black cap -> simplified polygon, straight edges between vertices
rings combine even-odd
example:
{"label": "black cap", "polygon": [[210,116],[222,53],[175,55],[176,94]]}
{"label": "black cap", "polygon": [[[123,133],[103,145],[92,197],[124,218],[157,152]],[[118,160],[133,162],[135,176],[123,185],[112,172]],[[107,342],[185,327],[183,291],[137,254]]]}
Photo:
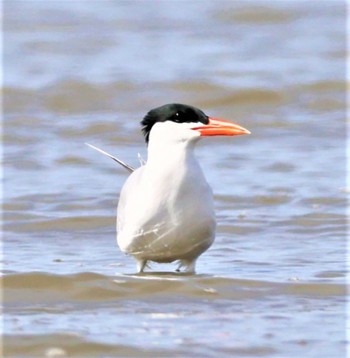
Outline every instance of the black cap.
{"label": "black cap", "polygon": [[149,111],[141,122],[142,127],[142,131],[145,137],[146,143],[148,143],[150,131],[155,123],[159,122],[172,121],[178,123],[183,123],[200,122],[204,124],[208,124],[209,122],[208,116],[201,110],[192,106],[187,105],[183,104],[173,103],[171,104],[167,104],[153,109]]}

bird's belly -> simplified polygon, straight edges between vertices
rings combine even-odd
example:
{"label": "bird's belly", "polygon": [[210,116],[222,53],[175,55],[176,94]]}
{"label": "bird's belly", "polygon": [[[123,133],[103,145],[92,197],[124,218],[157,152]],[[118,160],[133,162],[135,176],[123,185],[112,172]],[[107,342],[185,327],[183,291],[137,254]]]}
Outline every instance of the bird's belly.
{"label": "bird's belly", "polygon": [[121,250],[138,258],[160,262],[169,262],[180,259],[194,259],[206,250],[214,241],[216,225],[212,193],[201,172],[195,165],[191,165],[182,173],[169,172],[166,176],[151,178],[144,181],[150,185],[136,185],[127,200],[118,211],[119,215],[117,225],[117,241]]}
{"label": "bird's belly", "polygon": [[181,224],[172,223],[172,224],[160,222],[151,226],[146,226],[136,231],[131,232],[126,230],[118,233],[118,244],[121,250],[138,258],[150,260],[158,262],[170,262],[180,259],[192,259],[197,257],[211,246],[214,240],[215,234],[215,228],[216,224],[214,219],[210,218],[204,222],[201,220],[194,222],[191,220],[182,221]]}

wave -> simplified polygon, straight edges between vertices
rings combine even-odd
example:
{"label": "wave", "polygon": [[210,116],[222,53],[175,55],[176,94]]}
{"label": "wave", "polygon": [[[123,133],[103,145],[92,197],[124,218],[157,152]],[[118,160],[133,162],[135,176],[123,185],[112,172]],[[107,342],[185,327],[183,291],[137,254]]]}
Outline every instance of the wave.
{"label": "wave", "polygon": [[88,272],[65,275],[59,275],[42,272],[29,272],[27,273],[11,273],[2,277],[4,291],[4,302],[10,304],[24,302],[33,302],[82,301],[103,301],[123,299],[149,297],[174,297],[182,296],[190,298],[199,297],[207,299],[243,299],[282,295],[306,295],[327,297],[332,296],[346,296],[346,286],[342,284],[323,282],[300,282],[296,281],[284,282],[276,282],[240,279],[226,277],[203,275],[190,275],[161,272],[146,273],[133,275],[118,274],[111,276]]}

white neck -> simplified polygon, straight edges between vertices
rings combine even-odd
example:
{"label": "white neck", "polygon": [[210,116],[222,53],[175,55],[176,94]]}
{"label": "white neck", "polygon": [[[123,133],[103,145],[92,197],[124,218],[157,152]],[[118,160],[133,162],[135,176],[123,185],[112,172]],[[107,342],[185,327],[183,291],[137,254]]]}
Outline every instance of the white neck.
{"label": "white neck", "polygon": [[154,166],[152,165],[161,166],[166,166],[173,165],[177,166],[184,162],[188,160],[194,159],[195,142],[178,142],[158,141],[150,142],[148,148],[148,156],[147,165]]}
{"label": "white neck", "polygon": [[171,122],[164,123],[157,123],[152,129],[148,146],[148,158],[147,165],[151,166],[174,167],[175,169],[181,165],[185,165],[189,161],[195,161],[194,152],[195,145],[200,137],[199,133],[190,129],[190,128]]}

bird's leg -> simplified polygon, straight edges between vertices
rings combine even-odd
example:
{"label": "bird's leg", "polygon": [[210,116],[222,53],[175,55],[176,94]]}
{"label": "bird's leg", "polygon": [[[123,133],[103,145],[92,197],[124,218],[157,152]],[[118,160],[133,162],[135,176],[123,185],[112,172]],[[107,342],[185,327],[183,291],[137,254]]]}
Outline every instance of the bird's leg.
{"label": "bird's leg", "polygon": [[178,261],[180,261],[180,263],[176,271],[179,272],[181,271],[181,268],[184,268],[184,272],[186,273],[190,273],[194,274],[195,273],[196,259],[190,260],[183,259]]}
{"label": "bird's leg", "polygon": [[142,273],[147,264],[147,260],[142,259],[138,259],[137,262],[137,267],[138,273]]}

